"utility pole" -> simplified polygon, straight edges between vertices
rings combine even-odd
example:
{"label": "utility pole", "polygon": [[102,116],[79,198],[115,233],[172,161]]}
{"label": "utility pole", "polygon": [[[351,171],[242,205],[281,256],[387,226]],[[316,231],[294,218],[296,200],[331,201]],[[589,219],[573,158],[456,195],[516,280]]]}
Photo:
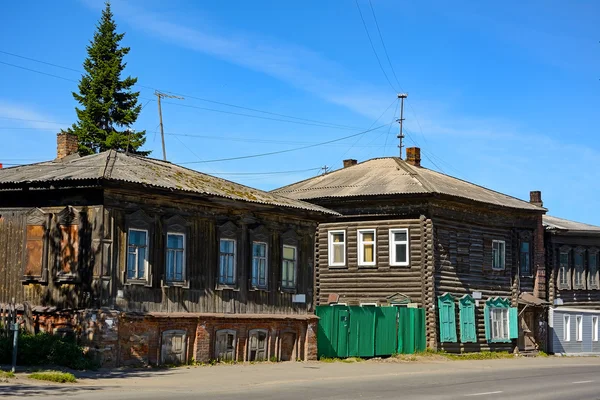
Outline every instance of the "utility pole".
{"label": "utility pole", "polygon": [[159,117],[160,128],[161,132],[162,147],[163,155],[163,161],[167,161],[166,155],[166,151],[164,135],[164,130],[163,126],[162,115],[161,98],[171,98],[175,99],[184,100],[184,98],[182,97],[171,95],[155,90],[155,94],[157,98]]}
{"label": "utility pole", "polygon": [[400,117],[401,118],[396,121],[399,122],[399,134],[397,137],[399,140],[399,158],[402,159],[402,152],[404,135],[403,134],[403,120],[404,122],[403,113],[403,109],[404,99],[407,98],[408,94],[406,93],[401,93],[397,95],[400,100],[401,98],[401,110]]}

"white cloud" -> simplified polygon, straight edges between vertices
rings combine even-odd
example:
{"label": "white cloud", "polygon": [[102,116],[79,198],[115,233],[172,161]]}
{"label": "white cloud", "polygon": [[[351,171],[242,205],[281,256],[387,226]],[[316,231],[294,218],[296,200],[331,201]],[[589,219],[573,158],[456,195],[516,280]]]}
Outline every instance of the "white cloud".
{"label": "white cloud", "polygon": [[67,124],[56,123],[54,118],[44,113],[37,111],[32,107],[28,105],[4,101],[0,100],[0,118],[10,120],[20,127],[29,127],[41,130],[46,130],[59,132],[61,128],[67,128]]}

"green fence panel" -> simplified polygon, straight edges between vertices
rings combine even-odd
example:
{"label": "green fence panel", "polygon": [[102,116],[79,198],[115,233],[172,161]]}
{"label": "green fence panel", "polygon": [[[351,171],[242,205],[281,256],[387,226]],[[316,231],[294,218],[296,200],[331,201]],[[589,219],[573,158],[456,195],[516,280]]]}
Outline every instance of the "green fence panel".
{"label": "green fence panel", "polygon": [[424,352],[426,349],[426,330],[425,313],[425,309],[414,309],[416,310],[415,314],[416,318],[415,325],[415,352]]}
{"label": "green fence panel", "polygon": [[397,350],[398,329],[397,322],[397,307],[378,307],[375,311],[375,355],[380,356],[393,355]]}
{"label": "green fence panel", "polygon": [[317,349],[318,357],[336,357],[337,350],[334,346],[333,336],[334,328],[337,325],[334,319],[334,307],[326,306],[316,306],[315,313],[319,318],[317,334]]}
{"label": "green fence panel", "polygon": [[350,327],[348,347],[348,355],[352,357],[374,357],[375,329],[375,315],[376,307],[349,306],[350,316]]}
{"label": "green fence panel", "polygon": [[342,306],[334,306],[332,307],[335,311],[334,318],[335,318],[334,337],[335,357],[344,358],[349,357],[349,342],[350,320],[350,313],[348,307]]}

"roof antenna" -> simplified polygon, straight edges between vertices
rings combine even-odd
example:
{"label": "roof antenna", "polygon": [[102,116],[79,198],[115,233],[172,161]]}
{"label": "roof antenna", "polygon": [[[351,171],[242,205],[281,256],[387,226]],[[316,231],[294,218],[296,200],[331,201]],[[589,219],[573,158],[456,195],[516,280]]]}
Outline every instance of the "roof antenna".
{"label": "roof antenna", "polygon": [[398,99],[401,99],[401,110],[400,119],[397,119],[397,123],[398,122],[400,127],[399,130],[399,134],[397,137],[399,140],[399,158],[402,159],[402,152],[404,135],[403,134],[403,120],[404,122],[403,113],[403,109],[404,99],[408,97],[408,93],[399,93],[398,95]]}

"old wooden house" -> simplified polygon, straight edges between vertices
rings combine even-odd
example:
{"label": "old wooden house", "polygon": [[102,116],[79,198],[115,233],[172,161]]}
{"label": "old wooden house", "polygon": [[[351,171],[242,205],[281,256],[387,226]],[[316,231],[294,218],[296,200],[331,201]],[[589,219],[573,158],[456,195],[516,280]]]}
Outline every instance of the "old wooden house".
{"label": "old wooden house", "polygon": [[81,157],[77,153],[76,139],[71,135],[59,134],[57,160],[0,170],[0,304],[14,300],[23,311],[26,323],[32,330],[71,331],[85,338],[102,357],[105,365],[122,365],[136,363],[172,363],[215,359],[238,360],[295,360],[315,357],[315,318],[313,313],[314,243],[317,221],[336,213],[319,206],[250,188],[163,161],[112,151]]}
{"label": "old wooden house", "polygon": [[546,231],[546,256],[548,276],[548,296],[552,306],[549,313],[550,352],[568,354],[600,354],[599,328],[600,310],[600,291],[598,262],[600,247],[600,227],[544,215],[544,224]]}
{"label": "old wooden house", "polygon": [[[542,206],[539,192],[532,192],[530,202],[525,201],[421,167],[419,148],[408,148],[406,161],[395,157],[378,158],[359,163],[354,160],[345,160],[343,169],[277,189],[273,193],[309,202],[335,210],[340,214],[319,225],[316,241],[316,302],[320,305],[336,302],[351,305],[378,305],[417,306],[426,308],[427,343],[430,348],[457,351],[499,350],[512,351],[518,346],[525,351],[524,335],[529,334],[535,347],[543,344],[545,335],[537,327],[545,324],[545,279],[542,216],[546,211]],[[532,321],[524,321],[525,315],[531,315]]]}

